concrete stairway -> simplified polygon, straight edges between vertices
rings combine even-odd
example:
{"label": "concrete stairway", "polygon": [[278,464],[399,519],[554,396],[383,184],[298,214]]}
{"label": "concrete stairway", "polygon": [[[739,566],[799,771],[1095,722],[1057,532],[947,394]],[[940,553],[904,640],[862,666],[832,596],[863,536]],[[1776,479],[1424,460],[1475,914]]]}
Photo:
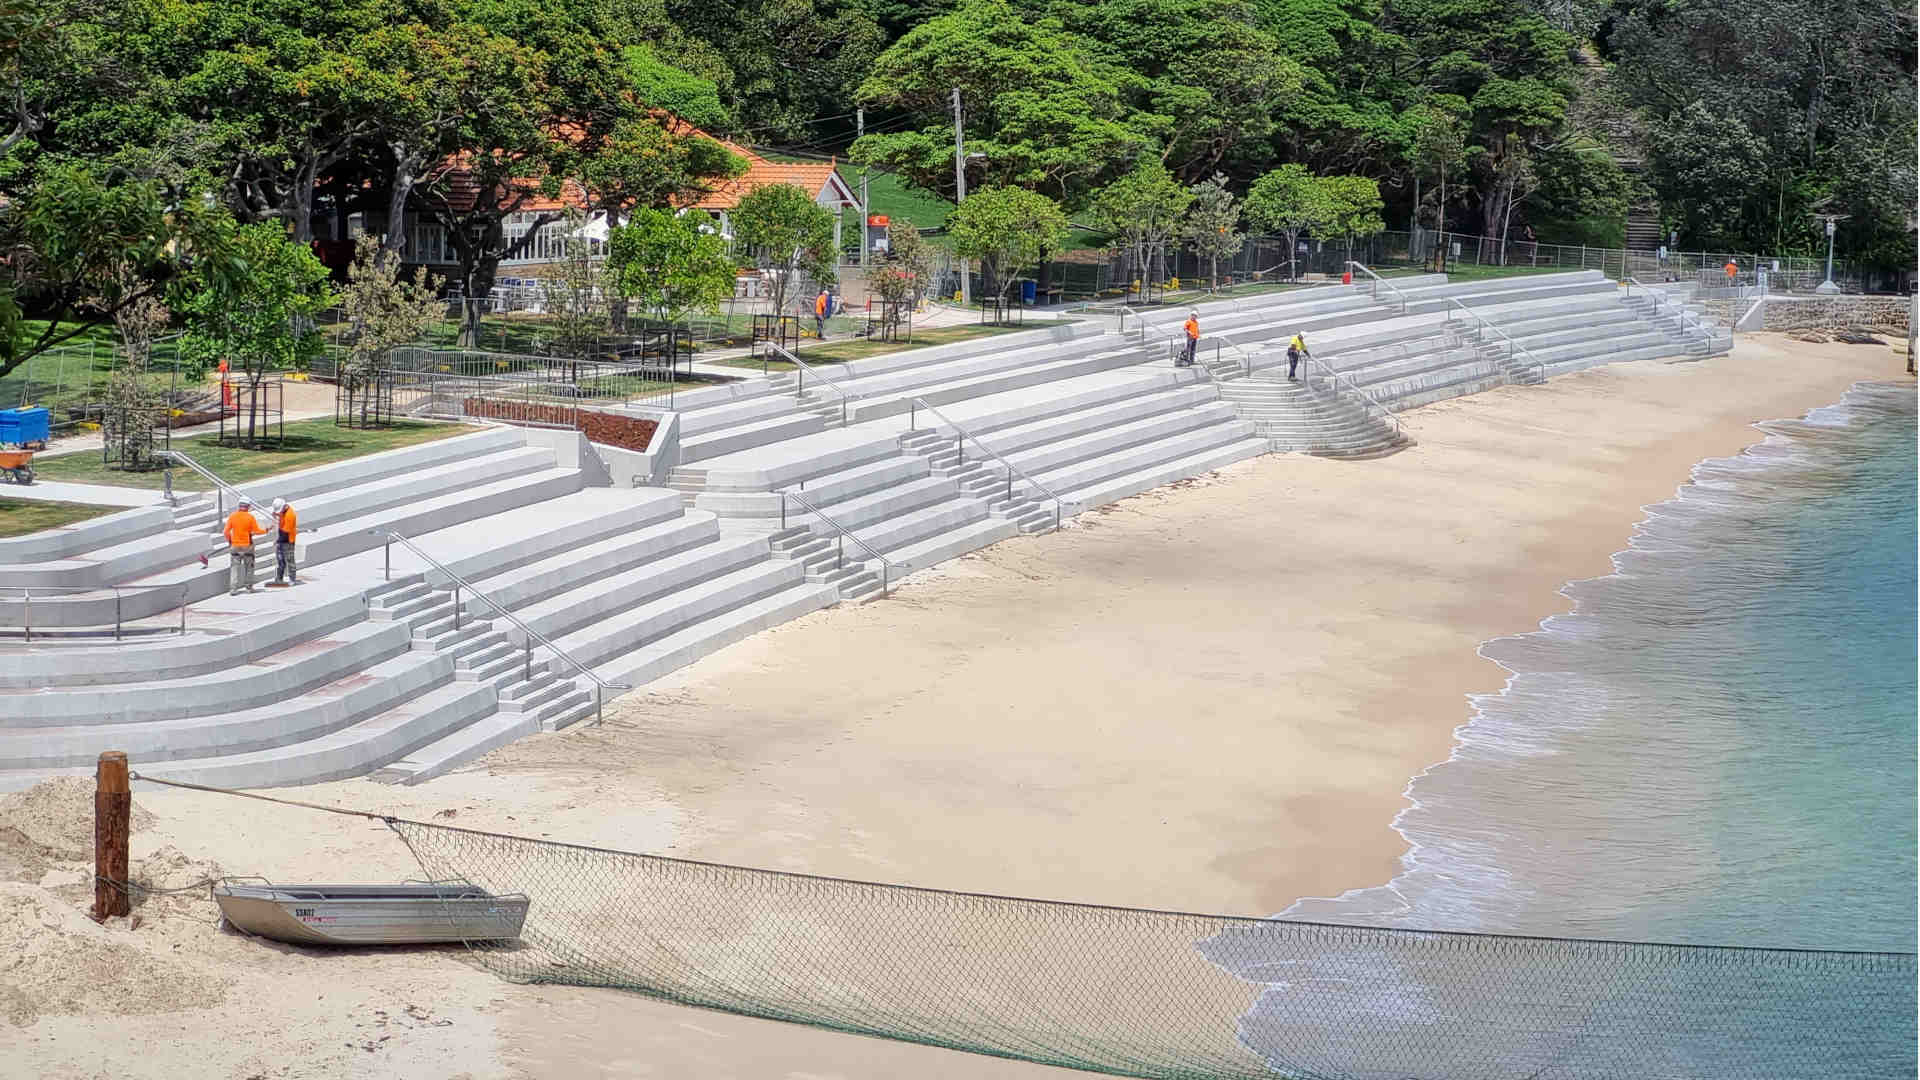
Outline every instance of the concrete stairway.
{"label": "concrete stairway", "polygon": [[1269,440],[1273,452],[1302,452],[1319,456],[1356,459],[1386,456],[1409,445],[1387,422],[1323,386],[1318,388],[1309,380],[1288,380],[1282,371],[1267,370],[1251,378],[1229,382],[1221,387],[1222,397],[1234,404],[1241,416],[1252,423],[1257,434]]}

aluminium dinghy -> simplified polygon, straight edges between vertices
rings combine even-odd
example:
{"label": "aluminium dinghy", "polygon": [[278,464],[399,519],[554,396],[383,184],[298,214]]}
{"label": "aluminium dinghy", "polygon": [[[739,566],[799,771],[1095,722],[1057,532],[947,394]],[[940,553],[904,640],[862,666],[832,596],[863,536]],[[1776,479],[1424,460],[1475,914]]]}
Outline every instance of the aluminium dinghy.
{"label": "aluminium dinghy", "polygon": [[507,940],[518,938],[530,903],[525,894],[492,894],[465,882],[387,885],[242,884],[228,882],[211,889],[226,922],[247,933],[293,944],[349,946]]}

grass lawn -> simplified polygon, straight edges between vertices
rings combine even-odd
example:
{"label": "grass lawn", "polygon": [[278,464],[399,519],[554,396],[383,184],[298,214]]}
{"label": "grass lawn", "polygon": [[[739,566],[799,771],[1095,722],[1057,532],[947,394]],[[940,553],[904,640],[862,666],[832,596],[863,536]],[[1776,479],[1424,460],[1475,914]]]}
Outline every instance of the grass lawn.
{"label": "grass lawn", "polygon": [[15,537],[119,512],[127,508],[61,502],[7,499],[0,501],[0,537]]}
{"label": "grass lawn", "polygon": [[[96,389],[110,376],[115,362],[114,337],[111,325],[95,325],[76,337],[32,358],[0,379],[0,408],[37,405],[55,409],[55,424],[65,422],[62,407],[97,398]],[[155,342],[148,369],[157,385],[163,386],[177,357],[177,336]],[[47,324],[40,320],[24,320],[23,333],[28,341],[34,340]]]}
{"label": "grass lawn", "polygon": [[[870,214],[887,216],[894,221],[908,221],[921,230],[942,226],[954,208],[954,203],[929,193],[909,188],[903,180],[894,174],[874,170],[868,173],[868,201]],[[843,163],[838,168],[840,178],[858,195],[862,166]],[[849,208],[843,216],[843,230],[854,230],[847,234],[856,237],[860,221],[857,209]]]}
{"label": "grass lawn", "polygon": [[[1020,326],[959,325],[913,330],[911,342],[893,342],[858,339],[835,341],[806,347],[798,354],[808,364],[840,363],[884,354],[958,342],[984,337],[1067,324],[1068,320],[1035,320]],[[745,357],[738,357],[714,361],[722,365],[758,370],[762,368],[762,361]],[[794,366],[784,361],[768,361],[764,368],[769,371],[790,371]]]}
{"label": "grass lawn", "polygon": [[[260,478],[436,440],[477,430],[467,425],[398,421],[389,429],[362,430],[338,427],[330,417],[286,423],[284,441],[274,449],[249,450],[219,445],[211,435],[176,440],[173,445],[227,481],[239,485]],[[154,489],[163,487],[162,471],[134,472],[107,468],[97,453],[84,451],[34,460],[35,475],[44,479]],[[209,488],[205,481],[190,469],[174,468],[175,491],[203,491]]]}

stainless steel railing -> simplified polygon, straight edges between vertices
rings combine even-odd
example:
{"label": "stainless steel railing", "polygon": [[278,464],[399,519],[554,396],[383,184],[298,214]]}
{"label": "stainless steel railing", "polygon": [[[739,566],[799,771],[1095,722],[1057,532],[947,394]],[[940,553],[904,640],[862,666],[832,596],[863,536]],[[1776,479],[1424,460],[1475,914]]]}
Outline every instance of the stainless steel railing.
{"label": "stainless steel railing", "polygon": [[1375,301],[1379,300],[1379,287],[1385,285],[1399,302],[1401,314],[1407,314],[1409,301],[1405,293],[1362,263],[1349,260],[1346,265],[1358,270],[1371,279],[1370,294]]}
{"label": "stainless steel railing", "polygon": [[1546,377],[1545,365],[1528,350],[1518,344],[1516,340],[1484,317],[1473,311],[1457,299],[1449,297],[1445,299],[1449,305],[1447,312],[1447,322],[1451,326],[1454,309],[1462,312],[1477,329],[1484,329],[1505,340],[1509,348],[1509,359],[1518,364],[1517,354],[1523,353],[1527,356],[1526,365],[1532,368],[1536,375],[1544,381]]}
{"label": "stainless steel railing", "polygon": [[1329,366],[1308,353],[1303,353],[1301,358],[1311,366],[1319,368],[1337,389],[1343,381],[1347,390],[1361,400],[1363,407],[1378,413],[1393,429],[1397,438],[1407,438],[1405,428],[1392,411],[1353,381],[1350,376]]}
{"label": "stainless steel railing", "polygon": [[883,597],[889,593],[892,565],[884,556],[856,534],[834,520],[796,490],[783,490],[779,492],[781,499],[781,527],[784,532],[787,526],[787,501],[790,499],[831,527],[836,534],[836,570],[844,565],[844,540],[850,539],[871,557],[881,563],[881,589]]}
{"label": "stainless steel railing", "polygon": [[518,628],[527,637],[523,644],[523,678],[531,679],[531,644],[536,641],[593,683],[595,688],[596,724],[604,720],[604,690],[631,690],[631,685],[608,682],[593,672],[590,668],[567,653],[489,596],[427,553],[405,536],[396,532],[371,530],[385,538],[384,578],[391,581],[391,546],[398,542],[433,567],[454,583],[454,609],[455,629],[459,628],[461,607],[460,590],[464,588]]}
{"label": "stainless steel railing", "polygon": [[[1698,315],[1686,309],[1686,305],[1675,303],[1675,311],[1684,332],[1690,319],[1694,328],[1700,332],[1710,349],[1718,336]],[[1633,288],[1637,286],[1648,294],[1654,305],[1656,311],[1665,311],[1669,303],[1674,303],[1670,295],[1664,290],[1652,288],[1632,277],[1627,277],[1624,283],[1627,288],[1627,298],[1631,298]]]}
{"label": "stainless steel railing", "polygon": [[829,380],[821,377],[817,371],[792,352],[780,346],[766,342],[768,350],[778,353],[794,364],[797,375],[795,398],[804,396],[806,375],[810,372],[814,374],[817,382],[824,385],[840,398],[841,405],[841,422],[843,427],[847,423],[849,403],[855,399]]}
{"label": "stainless steel railing", "polygon": [[114,640],[121,640],[123,635],[123,599],[125,591],[151,591],[169,589],[178,589],[179,622],[176,633],[186,633],[186,618],[188,583],[139,586],[135,585],[70,586],[0,586],[0,593],[21,595],[22,628],[26,642],[33,641],[32,614],[33,595],[114,592]]}
{"label": "stainless steel railing", "polygon": [[[177,450],[164,449],[155,451],[157,457],[175,460],[186,466],[214,486],[218,516],[224,519],[227,497],[231,495],[235,505],[243,498],[259,506],[258,501],[236,486],[226,481],[185,453]],[[173,502],[171,473],[162,477],[169,502]]]}
{"label": "stainless steel railing", "polygon": [[1008,469],[1007,483],[1007,500],[1012,501],[1014,480],[1016,475],[1055,503],[1055,531],[1061,527],[1064,503],[1061,497],[975,436],[971,434],[932,405],[921,398],[914,398],[910,404],[910,431],[917,430],[917,413],[922,407],[956,431],[956,449],[964,463],[965,457],[964,444],[969,441]]}

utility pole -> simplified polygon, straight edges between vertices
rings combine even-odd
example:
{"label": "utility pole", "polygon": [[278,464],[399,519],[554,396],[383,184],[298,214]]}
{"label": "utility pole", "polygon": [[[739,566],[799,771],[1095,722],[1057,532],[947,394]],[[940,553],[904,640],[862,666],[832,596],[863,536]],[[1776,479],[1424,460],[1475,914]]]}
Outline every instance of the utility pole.
{"label": "utility pole", "polygon": [[[870,214],[870,208],[868,196],[868,181],[869,167],[863,165],[860,184],[860,222],[859,226],[860,250],[859,264],[863,267],[869,266],[870,233],[868,221]],[[864,137],[864,108],[857,108],[857,138]]]}
{"label": "utility pole", "polygon": [[[956,206],[966,199],[965,159],[960,91],[957,86],[951,90],[951,98],[954,127],[955,150]],[[971,293],[967,259],[962,258],[958,260],[963,304],[971,304]]]}

